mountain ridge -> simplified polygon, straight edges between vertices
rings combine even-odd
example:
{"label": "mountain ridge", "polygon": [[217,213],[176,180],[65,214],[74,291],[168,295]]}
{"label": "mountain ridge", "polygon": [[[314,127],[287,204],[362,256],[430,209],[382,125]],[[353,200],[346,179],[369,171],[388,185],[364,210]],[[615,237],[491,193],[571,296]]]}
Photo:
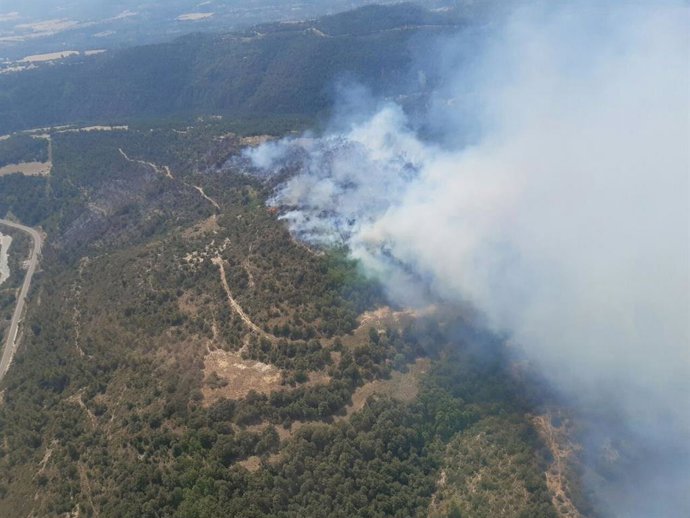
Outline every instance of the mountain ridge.
{"label": "mountain ridge", "polygon": [[82,123],[168,116],[189,117],[212,114],[240,117],[251,115],[313,116],[328,109],[334,97],[334,86],[342,77],[361,82],[380,95],[399,95],[408,93],[407,73],[414,60],[413,44],[457,30],[463,19],[458,11],[432,12],[410,4],[366,7],[345,13],[319,18],[310,22],[263,24],[249,31],[220,34],[191,34],[166,43],[131,48],[13,74],[0,74],[0,133],[78,122]]}

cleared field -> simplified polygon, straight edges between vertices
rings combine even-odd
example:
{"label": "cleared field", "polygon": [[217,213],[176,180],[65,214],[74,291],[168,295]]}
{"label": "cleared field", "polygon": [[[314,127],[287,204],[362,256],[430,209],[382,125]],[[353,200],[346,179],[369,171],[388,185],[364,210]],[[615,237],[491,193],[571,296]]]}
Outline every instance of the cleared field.
{"label": "cleared field", "polygon": [[205,383],[202,390],[205,404],[209,405],[221,398],[239,399],[245,397],[252,390],[265,394],[281,389],[281,371],[274,366],[256,361],[243,359],[240,353],[215,350],[208,354],[204,360],[204,373]]}
{"label": "cleared field", "polygon": [[215,13],[187,13],[181,15],[176,18],[179,21],[195,21],[205,19],[212,17]]}
{"label": "cleared field", "polygon": [[115,125],[117,126],[109,125],[108,126],[102,125],[97,126],[93,126],[74,128],[61,129],[56,133],[77,133],[81,132],[104,131],[126,131],[129,127],[126,125]]}
{"label": "cleared field", "polygon": [[[35,143],[38,139],[47,141],[47,156],[30,150],[24,153],[10,152],[11,159],[0,162],[0,177],[12,174],[19,173],[26,176],[48,176],[52,170],[52,140],[50,134],[36,133],[29,133],[17,136],[16,138],[26,138],[27,134]],[[14,136],[9,135],[1,139],[7,141]],[[11,161],[14,163],[6,163]]]}
{"label": "cleared field", "polygon": [[26,56],[18,62],[23,63],[28,63],[45,62],[57,60],[81,54],[77,51],[62,51],[51,53],[41,54]]}
{"label": "cleared field", "polygon": [[11,174],[20,173],[27,176],[45,176],[49,175],[52,169],[52,162],[25,162],[27,163],[11,164],[0,168],[0,177]]}
{"label": "cleared field", "polygon": [[405,373],[394,371],[390,379],[382,380],[377,380],[367,383],[356,390],[352,397],[352,404],[347,406],[346,411],[346,416],[342,417],[338,416],[338,420],[348,418],[354,413],[361,410],[365,405],[369,397],[376,395],[383,396],[387,396],[401,401],[408,402],[413,401],[417,396],[419,392],[419,383],[421,379],[430,369],[430,360],[420,358],[410,365]]}

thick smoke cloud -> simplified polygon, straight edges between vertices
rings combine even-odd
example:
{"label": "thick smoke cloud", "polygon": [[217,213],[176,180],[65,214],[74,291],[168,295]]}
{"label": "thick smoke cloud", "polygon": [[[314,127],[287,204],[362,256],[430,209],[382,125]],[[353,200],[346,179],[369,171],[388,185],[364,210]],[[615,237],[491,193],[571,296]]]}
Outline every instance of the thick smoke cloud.
{"label": "thick smoke cloud", "polygon": [[[387,283],[392,297],[405,304],[425,304],[422,285],[437,297],[476,306],[492,329],[508,333],[550,380],[584,407],[611,407],[645,452],[618,485],[605,495],[613,516],[688,516],[690,416],[690,103],[688,9],[684,3],[620,3],[610,7],[580,2],[570,6],[518,9],[482,43],[478,59],[445,75],[428,113],[430,125],[441,128],[443,146],[419,138],[399,106],[384,103],[365,121],[321,137],[277,142],[251,152],[257,166],[269,170],[291,159],[301,164],[301,172],[282,185],[271,203],[286,208],[283,217],[301,238],[320,244],[346,243],[368,272]],[[474,143],[460,147],[447,144],[462,141],[469,120],[479,122]],[[455,63],[452,43],[438,51],[445,63]]]}

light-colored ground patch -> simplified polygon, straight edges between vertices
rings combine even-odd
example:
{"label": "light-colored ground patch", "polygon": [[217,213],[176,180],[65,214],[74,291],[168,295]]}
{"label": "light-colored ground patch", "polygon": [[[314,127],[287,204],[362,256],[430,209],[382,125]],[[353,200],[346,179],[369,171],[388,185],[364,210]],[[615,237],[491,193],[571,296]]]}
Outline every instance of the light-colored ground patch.
{"label": "light-colored ground patch", "polygon": [[[419,383],[424,374],[428,372],[430,365],[430,360],[420,358],[410,365],[406,373],[394,372],[389,380],[377,380],[366,384],[356,390],[352,397],[352,404],[346,407],[346,414],[342,416],[336,416],[334,421],[342,421],[348,419],[355,413],[364,407],[369,397],[376,395],[391,397],[400,401],[411,402],[416,398],[419,392]],[[285,441],[291,438],[304,426],[321,422],[293,421],[288,429],[283,426],[275,426],[281,441]],[[308,384],[327,383],[330,379],[325,373],[311,373]],[[247,430],[259,433],[272,425],[267,422],[247,427]],[[269,464],[275,464],[282,460],[282,453],[276,453],[269,458]],[[253,462],[248,465],[253,467]],[[250,467],[246,466],[251,471]]]}
{"label": "light-colored ground patch", "polygon": [[195,186],[192,186],[204,199],[213,205],[216,209],[220,210],[220,207],[217,202],[208,196],[205,192],[202,187],[194,185]]}
{"label": "light-colored ground patch", "polygon": [[387,396],[402,401],[409,402],[414,400],[417,396],[419,392],[419,382],[423,375],[427,373],[430,367],[430,360],[419,358],[409,368],[407,372],[403,373],[395,371],[388,380],[376,380],[368,383],[358,388],[352,396],[352,404],[346,407],[346,416],[337,418],[340,419],[349,418],[352,414],[362,409],[366,403],[367,399],[374,395],[380,395]]}
{"label": "light-colored ground patch", "polygon": [[82,461],[77,463],[77,464],[80,481],[80,485],[82,493],[86,496],[90,506],[92,509],[94,514],[97,516],[99,515],[98,508],[94,504],[91,485],[90,480],[88,474],[88,470]]}
{"label": "light-colored ground patch", "polygon": [[261,466],[261,459],[257,456],[252,456],[238,463],[238,464],[246,469],[251,472],[257,471]]}
{"label": "light-colored ground patch", "polygon": [[59,126],[51,126],[39,128],[35,128],[22,131],[21,133],[29,134],[38,138],[49,138],[49,132],[62,130],[67,129],[72,127],[72,125],[61,125]]}
{"label": "light-colored ground patch", "polygon": [[130,158],[120,147],[119,152],[123,158],[127,161],[132,163],[136,163],[150,167],[157,173],[165,176],[170,179],[174,179],[174,178],[170,169],[167,165],[161,166],[148,161]]}
{"label": "light-colored ground patch", "polygon": [[22,30],[30,30],[37,33],[52,32],[50,33],[62,31],[73,28],[79,25],[77,21],[66,19],[52,19],[38,22],[22,24],[17,25],[16,28]]}
{"label": "light-colored ground patch", "polygon": [[321,38],[331,38],[331,36],[318,29],[314,27],[311,28],[307,30],[307,31]]}
{"label": "light-colored ground patch", "polygon": [[207,13],[188,13],[179,15],[175,20],[182,21],[196,21],[206,19],[212,17],[215,13],[205,12]]}
{"label": "light-colored ground patch", "polygon": [[436,306],[429,306],[425,308],[417,309],[407,309],[400,311],[393,311],[388,305],[377,309],[363,313],[359,318],[361,326],[369,326],[374,325],[383,330],[387,325],[393,325],[397,326],[401,324],[405,324],[417,318],[432,315],[436,310]]}
{"label": "light-colored ground patch", "polygon": [[252,321],[248,315],[244,311],[240,304],[233,297],[228,284],[223,259],[219,256],[212,259],[212,263],[218,267],[222,285],[226,293],[228,302],[231,308],[242,320],[249,329],[261,337],[265,338],[274,343],[278,341],[278,338],[272,334],[264,330]]}
{"label": "light-colored ground patch", "polygon": [[240,138],[240,145],[248,147],[257,147],[271,140],[275,140],[275,137],[268,135],[260,135],[254,136],[244,137]]}
{"label": "light-colored ground patch", "polygon": [[18,173],[28,176],[45,176],[49,175],[52,169],[52,162],[25,162],[27,163],[11,164],[0,168],[0,176],[3,176]]}
{"label": "light-colored ground patch", "polygon": [[359,318],[359,326],[351,335],[340,337],[343,345],[350,347],[366,342],[368,338],[369,329],[373,327],[380,332],[385,331],[388,327],[397,329],[401,329],[418,318],[433,314],[436,310],[435,306],[419,309],[408,309],[400,311],[395,311],[386,305],[375,310],[364,312]]}
{"label": "light-colored ground patch", "polygon": [[[242,359],[239,352],[229,352],[221,350],[215,350],[206,355],[204,362],[204,377],[205,381],[202,391],[205,405],[209,405],[222,397],[230,399],[242,399],[252,390],[261,393],[268,394],[272,391],[281,389],[281,371],[274,366],[256,361]],[[215,380],[222,380],[228,384],[223,386]]]}
{"label": "light-colored ground patch", "polygon": [[581,514],[571,500],[569,482],[567,474],[569,464],[580,447],[570,441],[568,430],[568,421],[564,420],[559,427],[554,426],[550,415],[535,416],[532,421],[540,436],[550,450],[553,460],[546,472],[546,479],[547,487],[552,498],[552,502],[555,508],[559,518],[581,518]]}
{"label": "light-colored ground patch", "polygon": [[308,374],[308,380],[307,385],[324,385],[330,382],[332,378],[324,371],[313,371]]}
{"label": "light-colored ground patch", "polygon": [[[278,434],[280,441],[283,442],[292,438],[302,427],[313,424],[324,424],[320,421],[301,421],[297,420],[292,422],[289,428],[285,428],[283,425],[275,426],[270,423],[265,422],[255,425],[247,426],[245,430],[256,433],[260,433],[273,426]],[[274,464],[282,459],[282,453],[277,453],[269,456],[269,463]]]}
{"label": "light-colored ground patch", "polygon": [[45,162],[25,162],[13,164],[10,164],[0,168],[0,177],[7,175],[19,173],[28,176],[47,176],[51,173],[53,164],[52,161],[52,140],[49,134],[37,133],[28,132],[33,139],[45,139],[48,143],[48,160]]}
{"label": "light-colored ground patch", "polygon": [[57,440],[53,440],[51,443],[51,447],[47,447],[45,451],[42,459],[39,463],[39,468],[37,474],[39,475],[44,473],[52,455],[54,448],[57,444]]}
{"label": "light-colored ground patch", "polygon": [[195,317],[199,314],[199,306],[195,303],[194,298],[194,294],[191,292],[185,292],[182,296],[178,298],[178,306],[181,312],[185,314],[190,316]]}
{"label": "light-colored ground patch", "polygon": [[95,428],[97,427],[98,420],[91,410],[87,407],[82,398],[83,389],[77,393],[69,397],[64,401],[75,404],[82,408],[86,414],[91,425]]}
{"label": "light-colored ground patch", "polygon": [[[238,399],[246,397],[249,392],[253,390],[259,393],[268,394],[275,391],[286,390],[291,390],[291,388],[282,384],[284,371],[272,365],[253,360],[243,359],[240,351],[230,352],[221,349],[211,350],[210,342],[204,360],[204,380],[202,391],[205,405],[209,405],[221,398]],[[317,371],[310,372],[306,386],[323,385],[329,383],[331,379],[326,372]],[[298,429],[300,424],[293,423],[292,430],[283,432],[289,435]]]}
{"label": "light-colored ground patch", "polygon": [[9,258],[9,249],[13,240],[11,236],[0,233],[0,286],[10,277]]}
{"label": "light-colored ground patch", "polygon": [[[183,258],[184,262],[194,267],[198,268],[208,260],[212,260],[218,257],[226,250],[230,243],[229,239],[225,238],[223,242],[217,244],[215,238],[203,248],[205,249],[190,252]],[[199,229],[199,226],[196,226],[183,232],[196,232],[192,229]]]}
{"label": "light-colored ground patch", "polygon": [[0,74],[6,74],[22,72],[28,70],[32,70],[38,67],[33,63],[28,65],[20,65],[10,66],[0,70]]}
{"label": "light-colored ground patch", "polygon": [[33,55],[27,56],[18,61],[21,63],[33,63],[53,61],[63,59],[74,56],[79,55],[79,51],[60,51],[58,52],[50,53]]}
{"label": "light-colored ground patch", "polygon": [[135,11],[134,11],[127,10],[123,11],[117,15],[106,21],[113,21],[120,20],[132,17],[137,16],[139,13]]}
{"label": "light-colored ground patch", "polygon": [[208,218],[189,228],[184,230],[182,233],[182,238],[188,238],[195,237],[211,233],[217,233],[220,229],[218,222],[218,217],[216,213]]}
{"label": "light-colored ground patch", "polygon": [[[115,125],[117,126],[110,125],[108,126],[103,125],[99,126],[92,126],[77,128],[70,128],[57,131],[59,133],[70,133],[81,132],[104,131],[126,131],[130,128],[126,125]],[[86,51],[89,52],[106,52],[104,51]]]}

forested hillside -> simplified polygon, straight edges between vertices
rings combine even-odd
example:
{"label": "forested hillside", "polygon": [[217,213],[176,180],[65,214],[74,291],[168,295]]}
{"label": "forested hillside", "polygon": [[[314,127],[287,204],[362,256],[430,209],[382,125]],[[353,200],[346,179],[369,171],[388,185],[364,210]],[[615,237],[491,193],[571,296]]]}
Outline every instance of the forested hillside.
{"label": "forested hillside", "polygon": [[360,80],[382,95],[399,95],[419,86],[408,81],[406,75],[414,54],[414,47],[457,28],[463,19],[454,11],[432,13],[408,4],[385,7],[373,6],[308,22],[267,24],[242,33],[189,35],[169,43],[130,48],[56,66],[48,66],[13,74],[0,74],[0,134],[17,130],[77,122],[95,122],[172,117],[189,117],[200,114],[220,114],[236,116],[279,115],[312,116],[327,108],[332,100],[336,83],[341,80]]}
{"label": "forested hillside", "polygon": [[[392,305],[378,281],[364,276],[361,265],[340,248],[312,248],[291,235],[276,208],[266,206],[281,181],[295,173],[289,166],[274,176],[257,176],[242,152],[270,139],[304,132],[331,107],[337,82],[359,80],[380,96],[422,95],[432,78],[411,67],[419,47],[464,25],[460,10],[426,11],[406,3],[384,8],[374,6],[311,21],[265,24],[244,32],[189,35],[169,43],[134,48],[0,76],[0,136],[0,166],[36,161],[51,166],[32,176],[10,171],[0,176],[0,216],[44,231],[45,243],[20,328],[20,346],[8,374],[0,382],[0,514],[4,517],[222,518],[227,517],[444,517],[571,518],[584,509],[594,517],[579,484],[580,471],[559,451],[562,423],[548,416],[549,392],[503,339],[482,329],[469,309],[438,300],[428,307],[412,309]],[[1,332],[15,303],[21,277],[15,275],[0,291]],[[11,270],[18,273],[29,246],[27,237],[15,232]]]}
{"label": "forested hillside", "polygon": [[[362,278],[357,266],[337,250],[313,251],[294,241],[265,201],[273,186],[242,173],[230,159],[255,139],[242,137],[235,122],[214,121],[184,128],[133,128],[117,131],[52,133],[54,169],[49,177],[0,177],[0,210],[48,231],[48,239],[26,320],[22,347],[0,390],[0,504],[5,516],[213,517],[382,516],[491,516],[494,509],[508,509],[502,516],[556,517],[544,475],[551,458],[527,416],[534,406],[527,385],[512,375],[511,361],[500,341],[475,330],[459,311],[423,315],[388,308],[378,285]],[[477,437],[489,445],[482,455],[461,453]],[[461,457],[463,480],[453,465]]]}

